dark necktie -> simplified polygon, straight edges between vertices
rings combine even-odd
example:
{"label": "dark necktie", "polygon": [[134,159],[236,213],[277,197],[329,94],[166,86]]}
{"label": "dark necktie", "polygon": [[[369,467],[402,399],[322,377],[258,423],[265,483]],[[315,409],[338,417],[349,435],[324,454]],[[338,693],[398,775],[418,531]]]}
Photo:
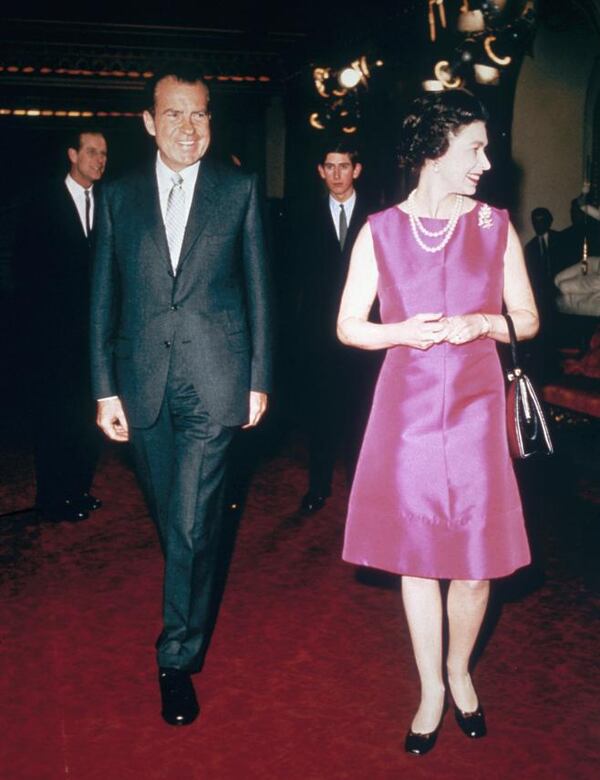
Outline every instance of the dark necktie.
{"label": "dark necktie", "polygon": [[91,212],[91,202],[90,189],[85,189],[85,227],[86,237],[89,239],[91,231],[91,222],[90,218]]}
{"label": "dark necktie", "polygon": [[347,235],[348,227],[347,222],[346,215],[343,204],[340,204],[339,225],[339,237],[340,249],[343,251]]}

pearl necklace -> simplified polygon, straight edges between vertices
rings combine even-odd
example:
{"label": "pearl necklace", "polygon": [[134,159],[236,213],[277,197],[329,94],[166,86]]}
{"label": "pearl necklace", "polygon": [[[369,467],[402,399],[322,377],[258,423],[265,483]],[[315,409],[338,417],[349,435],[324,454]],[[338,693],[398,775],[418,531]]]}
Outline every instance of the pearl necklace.
{"label": "pearl necklace", "polygon": [[[437,231],[430,231],[421,224],[419,217],[415,214],[414,203],[415,190],[413,190],[408,197],[407,202],[408,213],[412,232],[417,243],[425,252],[434,253],[440,251],[447,245],[453,234],[462,212],[463,196],[461,195],[456,196],[453,211],[445,227]],[[433,238],[438,238],[443,236],[442,241],[438,244],[433,246],[425,243],[419,234],[419,232],[426,236]]]}

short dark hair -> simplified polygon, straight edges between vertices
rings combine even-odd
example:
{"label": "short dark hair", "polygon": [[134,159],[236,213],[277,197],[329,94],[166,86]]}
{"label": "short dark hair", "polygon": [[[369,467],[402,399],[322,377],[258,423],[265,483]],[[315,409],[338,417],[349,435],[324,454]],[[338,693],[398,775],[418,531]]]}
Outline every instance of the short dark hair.
{"label": "short dark hair", "polygon": [[77,152],[81,147],[81,137],[83,134],[100,135],[105,138],[106,138],[104,131],[95,125],[91,127],[78,127],[70,131],[65,138],[65,149],[75,149]]}
{"label": "short dark hair", "polygon": [[331,153],[344,154],[348,155],[353,166],[360,162],[360,154],[356,144],[348,139],[342,138],[330,139],[323,143],[321,148],[320,163],[324,165],[327,155]]}
{"label": "short dark hair", "polygon": [[532,210],[531,214],[531,218],[537,218],[548,217],[552,222],[553,217],[552,213],[545,207],[537,207]]}
{"label": "short dark hair", "polygon": [[195,65],[192,63],[183,62],[185,63],[174,63],[170,65],[166,65],[157,70],[150,79],[146,82],[144,90],[144,108],[152,114],[155,107],[155,101],[156,89],[159,82],[166,78],[172,78],[179,82],[187,84],[194,84],[201,83],[206,89],[210,98],[208,85],[205,80],[203,72]]}
{"label": "short dark hair", "polygon": [[465,90],[449,90],[437,93],[427,93],[413,101],[403,121],[400,148],[400,159],[402,164],[419,170],[427,159],[438,159],[448,150],[450,133],[454,133],[460,128],[478,121],[487,122],[488,113],[478,99]]}

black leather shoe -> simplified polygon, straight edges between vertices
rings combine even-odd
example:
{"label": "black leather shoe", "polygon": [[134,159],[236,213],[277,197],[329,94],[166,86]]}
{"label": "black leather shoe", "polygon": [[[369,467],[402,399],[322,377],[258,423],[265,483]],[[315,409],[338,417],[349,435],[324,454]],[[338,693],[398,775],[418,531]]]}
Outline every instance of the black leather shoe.
{"label": "black leather shoe", "polygon": [[41,512],[43,519],[52,522],[78,522],[87,519],[90,513],[78,505],[73,504],[69,499],[59,504],[41,508]]}
{"label": "black leather shoe", "polygon": [[326,502],[326,497],[321,495],[316,494],[309,491],[302,499],[300,506],[300,512],[305,515],[309,514],[313,514],[322,509]]}
{"label": "black leather shoe", "polygon": [[405,739],[405,751],[414,755],[424,755],[432,750],[436,743],[441,725],[441,720],[437,728],[432,732],[425,734],[416,733],[411,730],[409,730]]}
{"label": "black leather shoe", "polygon": [[195,720],[199,713],[199,707],[190,674],[183,670],[167,668],[159,668],[159,681],[162,705],[161,715],[166,722],[171,725],[189,725]]}
{"label": "black leather shoe", "polygon": [[465,735],[474,739],[486,736],[487,730],[483,709],[480,704],[475,711],[469,713],[465,713],[455,706],[455,716],[457,724]]}
{"label": "black leather shoe", "polygon": [[98,509],[102,506],[102,501],[98,498],[88,493],[84,493],[81,497],[81,499],[77,502],[83,510],[89,512],[94,511]]}
{"label": "black leather shoe", "polygon": [[411,728],[407,734],[405,740],[405,751],[415,755],[424,755],[432,750],[436,743],[439,732],[441,728],[444,716],[448,705],[445,702],[440,720],[434,731],[424,734],[413,732]]}

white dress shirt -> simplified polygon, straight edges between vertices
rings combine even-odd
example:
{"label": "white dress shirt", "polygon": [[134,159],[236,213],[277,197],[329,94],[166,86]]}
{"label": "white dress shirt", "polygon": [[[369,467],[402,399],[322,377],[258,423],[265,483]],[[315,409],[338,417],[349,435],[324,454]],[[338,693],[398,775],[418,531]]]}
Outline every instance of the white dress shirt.
{"label": "white dress shirt", "polygon": [[[168,197],[173,185],[172,177],[174,173],[162,160],[159,153],[157,153],[156,164],[156,173],[158,188],[161,213],[164,223],[165,221]],[[182,186],[185,196],[185,220],[186,224],[188,219],[200,165],[200,160],[193,164],[183,169],[178,172],[183,180]]]}
{"label": "white dress shirt", "polygon": [[339,230],[340,206],[343,205],[346,218],[347,227],[349,226],[356,201],[356,191],[353,191],[352,195],[345,201],[343,203],[337,200],[330,194],[329,199],[329,206],[337,237],[339,242]]}
{"label": "white dress shirt", "polygon": [[[65,181],[66,186],[74,202],[81,222],[84,234],[87,236],[86,225],[86,199],[85,195],[86,189],[73,179],[70,174],[67,174]],[[93,184],[89,187],[90,199],[90,209],[89,218],[90,228],[93,228],[94,212]]]}

